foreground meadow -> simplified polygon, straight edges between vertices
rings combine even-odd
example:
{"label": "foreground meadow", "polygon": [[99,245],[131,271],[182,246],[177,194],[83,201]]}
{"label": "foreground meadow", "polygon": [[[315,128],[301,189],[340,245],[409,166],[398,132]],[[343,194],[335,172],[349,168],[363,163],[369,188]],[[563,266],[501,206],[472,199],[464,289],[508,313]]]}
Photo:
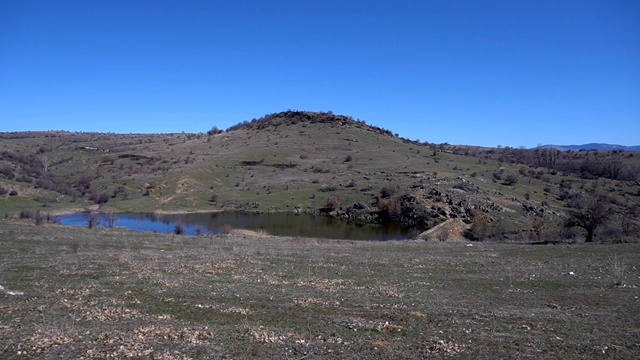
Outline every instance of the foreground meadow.
{"label": "foreground meadow", "polygon": [[57,226],[34,226],[3,221],[0,229],[0,359],[46,358],[152,358],[156,359],[245,358],[311,359],[318,358],[370,359],[375,358],[637,358],[640,354],[640,244],[531,245],[495,243],[435,242],[362,242],[273,237],[240,233],[222,237],[202,237],[144,233],[102,228],[88,229]]}

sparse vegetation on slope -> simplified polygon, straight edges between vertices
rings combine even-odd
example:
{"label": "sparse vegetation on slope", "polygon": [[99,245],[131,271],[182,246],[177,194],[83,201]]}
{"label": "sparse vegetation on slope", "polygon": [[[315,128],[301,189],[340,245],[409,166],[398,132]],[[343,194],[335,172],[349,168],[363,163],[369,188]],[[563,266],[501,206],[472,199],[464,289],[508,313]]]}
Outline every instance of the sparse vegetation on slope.
{"label": "sparse vegetation on slope", "polygon": [[488,236],[498,239],[526,240],[539,238],[539,224],[544,223],[545,240],[571,240],[586,236],[567,222],[573,199],[596,188],[607,193],[613,215],[595,232],[595,239],[613,241],[628,240],[638,226],[638,217],[631,217],[640,202],[639,157],[622,151],[562,153],[549,149],[530,150],[505,148],[491,149],[423,143],[400,138],[388,131],[347,116],[303,111],[286,111],[243,122],[224,131],[214,127],[205,134],[120,134],[74,133],[60,131],[9,133],[0,133],[0,213],[14,215],[24,208],[50,210],[89,209],[112,212],[222,210],[273,211],[300,211],[315,214],[326,213],[353,221],[374,222],[396,221],[421,224],[426,229],[453,218],[461,219],[467,226],[485,230],[469,237],[484,240]]}

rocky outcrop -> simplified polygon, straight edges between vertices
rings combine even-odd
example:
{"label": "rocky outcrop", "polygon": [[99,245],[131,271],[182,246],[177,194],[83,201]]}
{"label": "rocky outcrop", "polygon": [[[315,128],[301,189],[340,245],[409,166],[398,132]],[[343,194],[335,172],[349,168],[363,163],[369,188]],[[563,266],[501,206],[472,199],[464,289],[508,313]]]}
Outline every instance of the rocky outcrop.
{"label": "rocky outcrop", "polygon": [[354,222],[369,223],[376,222],[376,211],[373,211],[370,207],[365,204],[361,203],[355,203],[342,211],[337,213],[337,215],[348,220],[349,221]]}

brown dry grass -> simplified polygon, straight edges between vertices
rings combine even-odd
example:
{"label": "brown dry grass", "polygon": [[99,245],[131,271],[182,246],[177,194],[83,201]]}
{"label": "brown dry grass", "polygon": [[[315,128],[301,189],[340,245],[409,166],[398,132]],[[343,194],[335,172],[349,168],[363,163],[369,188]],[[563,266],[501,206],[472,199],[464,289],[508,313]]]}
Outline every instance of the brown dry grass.
{"label": "brown dry grass", "polygon": [[[30,226],[3,221],[0,228],[0,283],[4,288],[0,294],[0,359],[107,358],[201,359],[220,358],[340,358],[359,359],[382,358],[637,358],[640,353],[640,268],[640,244],[530,246],[513,244],[453,243],[414,241],[385,243],[229,235],[215,238],[137,233],[116,229],[94,229]],[[22,291],[25,295],[9,295],[9,291]]]}

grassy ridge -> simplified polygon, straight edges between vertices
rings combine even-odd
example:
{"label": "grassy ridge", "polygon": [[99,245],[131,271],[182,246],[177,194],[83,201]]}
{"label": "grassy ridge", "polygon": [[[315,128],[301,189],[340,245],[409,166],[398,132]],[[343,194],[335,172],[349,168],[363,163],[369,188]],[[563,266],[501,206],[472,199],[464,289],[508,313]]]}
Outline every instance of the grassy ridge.
{"label": "grassy ridge", "polygon": [[[172,359],[205,358],[416,358],[453,356],[465,358],[634,358],[640,354],[640,288],[640,244],[551,246],[531,246],[489,243],[394,242],[382,243],[283,238],[240,235],[212,238],[141,233],[101,228],[91,230],[50,225],[40,227],[4,221],[0,227],[0,283],[5,289],[0,295],[0,357],[7,359],[42,358],[149,358]],[[25,295],[9,295],[7,291],[21,291]]]}
{"label": "grassy ridge", "polygon": [[[367,212],[380,210],[383,204],[377,201],[382,189],[388,190],[392,199],[404,194],[415,196],[430,212],[428,225],[432,226],[454,217],[476,222],[468,213],[474,208],[489,224],[500,224],[499,238],[526,239],[533,233],[536,220],[543,222],[545,233],[558,237],[565,219],[569,201],[594,189],[606,194],[612,205],[611,228],[621,229],[626,221],[625,237],[640,228],[638,220],[640,181],[632,176],[640,173],[640,157],[630,152],[590,152],[540,155],[533,151],[518,149],[492,149],[422,143],[397,137],[389,132],[346,117],[327,113],[284,112],[233,127],[233,131],[192,134],[123,134],[46,132],[0,133],[0,186],[6,193],[0,195],[0,214],[9,213],[15,215],[23,208],[50,210],[81,210],[99,203],[103,211],[131,212],[231,210],[270,211],[313,211],[326,205],[330,197],[344,210],[356,203]],[[617,235],[598,234],[600,239],[622,238],[619,230]],[[540,165],[535,162],[551,164],[566,171]]]}

